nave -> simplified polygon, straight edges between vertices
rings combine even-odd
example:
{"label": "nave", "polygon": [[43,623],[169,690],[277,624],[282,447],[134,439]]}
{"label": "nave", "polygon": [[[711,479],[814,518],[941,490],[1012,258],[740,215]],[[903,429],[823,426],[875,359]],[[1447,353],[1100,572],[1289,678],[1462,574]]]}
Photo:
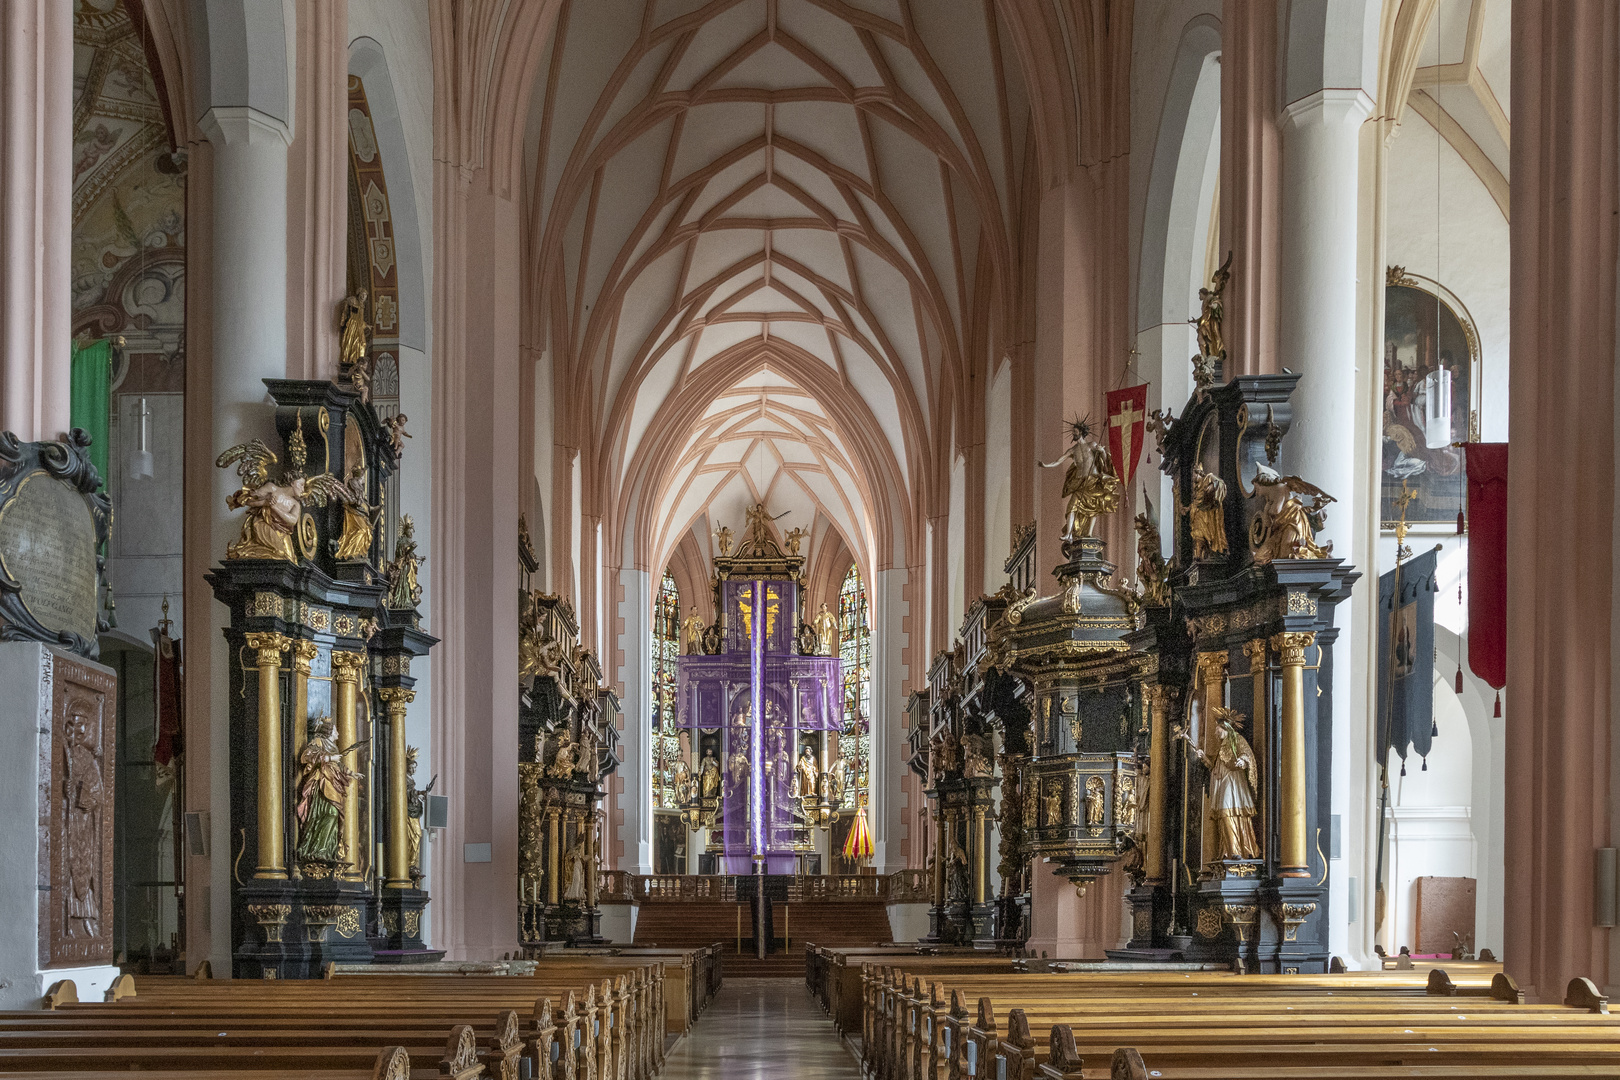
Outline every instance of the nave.
{"label": "nave", "polygon": [[703,1017],[666,1056],[663,1080],[751,1080],[782,1077],[801,1077],[805,1080],[862,1080],[859,1062],[798,979],[728,979]]}

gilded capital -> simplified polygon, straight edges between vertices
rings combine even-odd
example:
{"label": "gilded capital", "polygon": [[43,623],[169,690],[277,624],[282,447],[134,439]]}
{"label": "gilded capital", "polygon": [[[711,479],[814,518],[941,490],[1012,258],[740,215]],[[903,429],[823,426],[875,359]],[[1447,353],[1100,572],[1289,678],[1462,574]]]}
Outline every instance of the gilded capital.
{"label": "gilded capital", "polygon": [[407,705],[414,701],[415,693],[413,689],[409,689],[397,687],[385,687],[378,690],[378,694],[387,707],[390,716],[400,716],[405,713]]}
{"label": "gilded capital", "polygon": [[289,642],[284,635],[274,632],[253,632],[245,635],[247,646],[256,651],[257,667],[279,667],[281,663],[281,654],[287,649]]}
{"label": "gilded capital", "polygon": [[1200,652],[1196,654],[1196,666],[1198,682],[1205,684],[1220,681],[1224,674],[1228,659],[1226,651]]}
{"label": "gilded capital", "polygon": [[1287,632],[1274,635],[1270,641],[1271,647],[1277,650],[1284,666],[1303,666],[1305,662],[1305,650],[1315,643],[1316,632]]}
{"label": "gilded capital", "polygon": [[366,662],[366,654],[359,652],[347,652],[334,650],[331,655],[332,676],[335,682],[357,682],[360,670]]}
{"label": "gilded capital", "polygon": [[1266,663],[1268,646],[1265,639],[1257,638],[1244,642],[1243,649],[1249,660],[1251,674],[1263,671]]}
{"label": "gilded capital", "polygon": [[319,648],[315,642],[305,639],[300,639],[290,642],[293,650],[293,665],[297,673],[306,676],[310,675],[312,663],[319,653]]}

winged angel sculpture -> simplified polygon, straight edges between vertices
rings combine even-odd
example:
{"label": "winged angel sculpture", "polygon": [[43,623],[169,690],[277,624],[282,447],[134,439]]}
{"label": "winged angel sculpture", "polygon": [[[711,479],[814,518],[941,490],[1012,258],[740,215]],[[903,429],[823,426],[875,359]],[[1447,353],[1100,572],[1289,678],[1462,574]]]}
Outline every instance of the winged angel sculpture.
{"label": "winged angel sculpture", "polygon": [[[1320,559],[1330,556],[1332,544],[1320,545],[1315,542],[1315,534],[1325,524],[1325,507],[1336,500],[1318,487],[1294,475],[1283,475],[1264,464],[1258,464],[1254,481],[1254,494],[1263,500],[1261,512],[1255,519],[1251,534],[1256,562],[1265,563],[1277,559]],[[1311,499],[1311,505],[1307,507],[1301,497]]]}
{"label": "winged angel sculpture", "polygon": [[[292,537],[299,529],[305,505],[326,506],[331,499],[348,505],[356,496],[345,483],[327,473],[310,479],[302,476],[301,462],[296,461],[280,483],[271,480],[272,470],[278,463],[277,455],[258,439],[226,449],[216,460],[216,467],[225,468],[234,464],[243,486],[227,498],[227,509],[247,509],[240,538],[227,546],[226,559],[270,559],[297,563],[300,559]],[[307,544],[299,545],[308,553],[314,553],[313,522]],[[295,438],[295,446],[301,447],[301,431]]]}

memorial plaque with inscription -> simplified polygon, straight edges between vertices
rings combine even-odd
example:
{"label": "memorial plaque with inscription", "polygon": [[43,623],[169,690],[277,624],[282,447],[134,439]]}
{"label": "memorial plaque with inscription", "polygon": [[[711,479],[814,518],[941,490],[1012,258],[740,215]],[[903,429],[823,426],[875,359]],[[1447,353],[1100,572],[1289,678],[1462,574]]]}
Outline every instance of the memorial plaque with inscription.
{"label": "memorial plaque with inscription", "polygon": [[39,880],[46,886],[40,893],[39,934],[41,967],[110,964],[114,957],[113,928],[113,857],[116,678],[111,671],[67,655],[52,652],[44,670],[51,708],[48,741],[41,746]]}
{"label": "memorial plaque with inscription", "polygon": [[85,451],[90,438],[77,428],[66,442],[21,444],[10,432],[0,434],[0,623],[0,639],[43,641],[93,658],[97,653],[97,633],[105,628],[97,613],[104,564],[101,556],[110,532],[112,511],[97,474]]}

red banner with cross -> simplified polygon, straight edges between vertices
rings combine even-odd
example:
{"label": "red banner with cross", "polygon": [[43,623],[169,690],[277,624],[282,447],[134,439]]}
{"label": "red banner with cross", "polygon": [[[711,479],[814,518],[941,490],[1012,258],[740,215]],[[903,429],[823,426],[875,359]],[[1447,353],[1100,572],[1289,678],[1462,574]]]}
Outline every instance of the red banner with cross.
{"label": "red banner with cross", "polygon": [[1107,440],[1116,475],[1125,490],[1129,492],[1141,455],[1145,432],[1148,384],[1109,391],[1106,397],[1107,419]]}

